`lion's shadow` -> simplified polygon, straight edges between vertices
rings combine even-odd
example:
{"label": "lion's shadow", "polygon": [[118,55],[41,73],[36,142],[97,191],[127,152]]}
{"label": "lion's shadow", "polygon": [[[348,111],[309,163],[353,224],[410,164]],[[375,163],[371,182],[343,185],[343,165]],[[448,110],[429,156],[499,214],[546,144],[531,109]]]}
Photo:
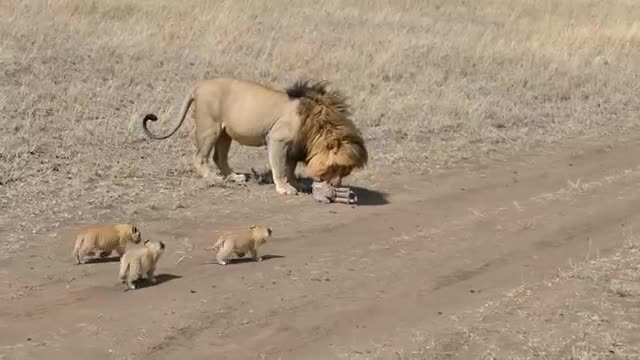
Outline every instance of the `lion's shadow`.
{"label": "lion's shadow", "polygon": [[[350,186],[350,189],[358,196],[358,206],[378,206],[388,204],[387,194],[379,191],[372,190],[357,186]],[[252,174],[245,173],[244,175],[252,182],[262,185],[268,184],[273,186],[272,170],[257,171],[252,168]],[[300,192],[310,195],[313,179],[306,177],[298,177],[298,181],[302,188]]]}

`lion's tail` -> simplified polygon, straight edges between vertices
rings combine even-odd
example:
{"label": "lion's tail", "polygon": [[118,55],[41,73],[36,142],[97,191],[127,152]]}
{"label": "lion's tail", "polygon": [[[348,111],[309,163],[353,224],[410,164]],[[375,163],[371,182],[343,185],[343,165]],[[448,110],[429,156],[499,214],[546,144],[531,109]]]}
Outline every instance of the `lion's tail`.
{"label": "lion's tail", "polygon": [[80,264],[80,258],[79,254],[80,250],[81,249],[84,242],[84,236],[83,234],[79,234],[76,239],[76,240],[73,251],[73,257],[75,257],[78,264],[79,262]]}
{"label": "lion's tail", "polygon": [[148,137],[153,139],[160,140],[168,138],[174,134],[181,126],[191,105],[194,100],[194,95],[195,89],[192,89],[183,103],[179,114],[180,118],[179,122],[176,126],[171,132],[164,136],[156,135],[150,132],[148,128],[147,121],[157,121],[158,119],[156,115],[152,113],[145,115],[142,121],[142,126],[145,133]]}

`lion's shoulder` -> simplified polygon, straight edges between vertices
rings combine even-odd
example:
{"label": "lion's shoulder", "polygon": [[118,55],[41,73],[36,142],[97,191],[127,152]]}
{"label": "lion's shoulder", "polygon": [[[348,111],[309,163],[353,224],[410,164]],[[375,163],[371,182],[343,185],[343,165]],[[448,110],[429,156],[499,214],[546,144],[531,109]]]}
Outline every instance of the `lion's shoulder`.
{"label": "lion's shoulder", "polygon": [[314,99],[326,95],[328,82],[326,81],[319,81],[315,83],[311,83],[308,81],[296,81],[290,86],[284,89],[289,97],[294,99],[305,98]]}
{"label": "lion's shoulder", "polygon": [[347,101],[347,97],[339,90],[328,90],[327,87],[329,83],[325,80],[315,82],[305,81],[297,81],[293,84],[285,89],[286,94],[292,99],[306,100],[302,106],[310,111],[317,106],[329,108],[337,112],[342,116],[347,117],[351,115]]}

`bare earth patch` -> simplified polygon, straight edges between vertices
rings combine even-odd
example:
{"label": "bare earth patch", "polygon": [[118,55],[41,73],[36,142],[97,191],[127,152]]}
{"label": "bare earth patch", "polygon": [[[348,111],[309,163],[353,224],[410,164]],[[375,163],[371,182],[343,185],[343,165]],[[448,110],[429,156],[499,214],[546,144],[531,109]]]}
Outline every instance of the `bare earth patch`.
{"label": "bare earth patch", "polygon": [[456,329],[446,334],[418,334],[418,344],[423,348],[411,354],[405,354],[402,359],[555,359],[579,360],[602,359],[640,359],[640,251],[636,244],[630,244],[610,257],[581,261],[570,268],[561,270],[558,275],[549,280],[534,284],[525,284],[509,291],[501,298],[493,300],[474,310],[450,316],[451,327]]}

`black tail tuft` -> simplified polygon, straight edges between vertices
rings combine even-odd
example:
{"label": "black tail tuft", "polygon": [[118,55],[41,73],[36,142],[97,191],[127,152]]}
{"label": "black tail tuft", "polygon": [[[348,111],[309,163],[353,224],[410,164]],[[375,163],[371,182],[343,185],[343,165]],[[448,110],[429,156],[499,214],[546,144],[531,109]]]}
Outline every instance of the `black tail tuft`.
{"label": "black tail tuft", "polygon": [[151,113],[144,115],[143,121],[145,122],[149,120],[154,121],[154,122],[158,120],[158,119],[156,115],[152,113]]}

